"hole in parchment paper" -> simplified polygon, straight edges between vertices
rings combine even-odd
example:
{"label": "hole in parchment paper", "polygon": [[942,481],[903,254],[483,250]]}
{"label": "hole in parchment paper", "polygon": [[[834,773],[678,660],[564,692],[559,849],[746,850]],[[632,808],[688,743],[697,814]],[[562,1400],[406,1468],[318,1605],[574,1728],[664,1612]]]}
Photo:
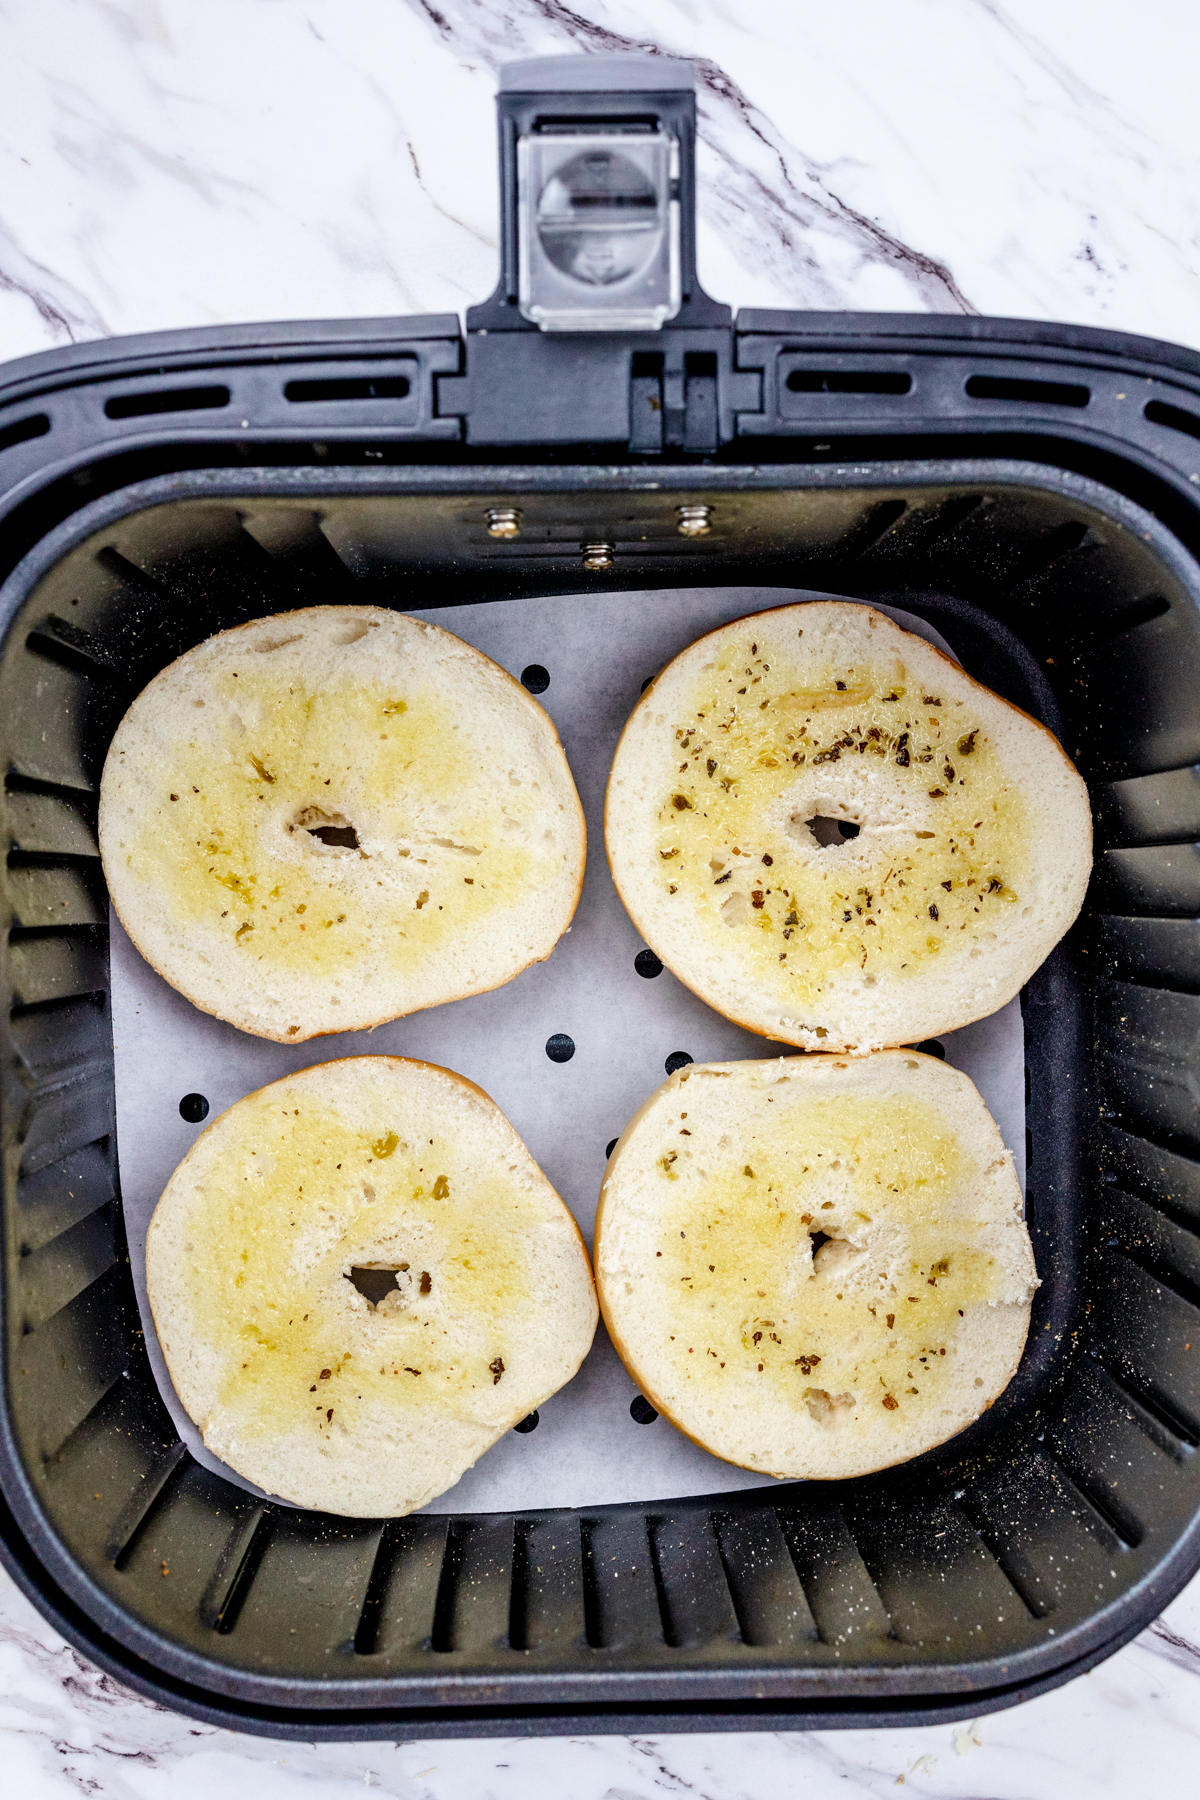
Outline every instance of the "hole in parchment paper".
{"label": "hole in parchment paper", "polygon": [[645,679],[641,685],[640,692],[643,696],[652,684],[655,678],[652,676]]}
{"label": "hole in parchment paper", "polygon": [[606,1161],[610,1159],[619,1139],[615,1137],[614,1139],[610,1140],[606,1148]]}
{"label": "hole in parchment paper", "polygon": [[639,1424],[652,1424],[659,1415],[654,1407],[642,1396],[637,1395],[631,1403],[629,1409],[631,1417]]}
{"label": "hole in parchment paper", "polygon": [[210,1103],[204,1095],[197,1093],[191,1093],[184,1096],[179,1103],[179,1115],[188,1123],[200,1123],[207,1117],[210,1110]]}
{"label": "hole in parchment paper", "polygon": [[672,1052],[666,1059],[664,1066],[667,1074],[672,1075],[680,1069],[694,1061],[693,1057],[689,1053],[681,1051]]}
{"label": "hole in parchment paper", "polygon": [[529,692],[536,695],[545,691],[550,683],[550,676],[545,667],[539,664],[530,664],[523,670],[520,678],[522,683]]}
{"label": "hole in parchment paper", "polygon": [[917,1051],[944,1061],[946,1054],[943,1044],[938,1040],[929,1038],[911,1047]]}
{"label": "hole in parchment paper", "polygon": [[648,949],[644,949],[635,956],[634,965],[637,974],[646,979],[653,979],[663,972],[663,964],[653,951]]}
{"label": "hole in parchment paper", "polygon": [[574,1056],[576,1047],[572,1038],[564,1033],[554,1033],[547,1041],[545,1047],[546,1053],[549,1059],[557,1063],[566,1063]]}
{"label": "hole in parchment paper", "polygon": [[393,1267],[374,1267],[358,1266],[352,1267],[347,1277],[372,1308],[376,1308],[388,1293],[398,1288],[397,1275],[400,1269],[398,1265]]}
{"label": "hole in parchment paper", "polygon": [[821,847],[834,847],[859,835],[860,825],[850,820],[821,815],[817,815],[805,822]]}
{"label": "hole in parchment paper", "polygon": [[514,1431],[520,1434],[527,1434],[535,1430],[539,1423],[539,1414],[537,1409],[513,1426]]}

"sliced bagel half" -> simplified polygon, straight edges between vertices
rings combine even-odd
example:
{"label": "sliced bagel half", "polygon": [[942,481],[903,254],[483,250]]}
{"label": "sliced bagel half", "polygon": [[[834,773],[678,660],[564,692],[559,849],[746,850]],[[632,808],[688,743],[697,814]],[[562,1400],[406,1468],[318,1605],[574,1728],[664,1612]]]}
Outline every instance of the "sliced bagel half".
{"label": "sliced bagel half", "polygon": [[105,875],[120,920],[147,961],[198,1007],[245,1030],[283,1043],[370,1025],[500,986],[551,951],[571,919],[581,887],[585,854],[584,816],[554,725],[523,687],[483,654],[436,626],[376,607],[321,607],[270,617],[221,633],[188,652],[154,678],[125,714],[110,747],[101,782],[99,833]]}
{"label": "sliced bagel half", "polygon": [[609,1161],[597,1214],[596,1277],[606,1327],[633,1380],[658,1411],[711,1453],[745,1468],[794,1480],[854,1477],[907,1460],[953,1436],[987,1409],[1015,1374],[1027,1335],[1036,1271],[1011,1157],[971,1080],[934,1057],[887,1050],[867,1058],[824,1056],[692,1066],[669,1079],[632,1118]]}
{"label": "sliced bagel half", "polygon": [[1050,732],[968,676],[946,656],[867,605],[834,601],[779,608],[725,625],[689,646],[658,676],[627,722],[611,772],[606,803],[606,841],[614,881],[637,930],[672,971],[710,1005],[752,1031],[804,1049],[856,1052],[918,1041],[990,1014],[1014,996],[1074,920],[1083,901],[1091,865],[1091,826],[1086,786]]}
{"label": "sliced bagel half", "polygon": [[300,1506],[351,1516],[400,1516],[448,1489],[489,1447],[572,1378],[591,1344],[598,1314],[588,1257],[575,1222],[502,1113],[476,1085],[442,1068],[401,1058],[372,1055],[313,1066],[246,1096],[211,1123],[173,1174],[153,1215],[146,1242],[147,1287],[155,1325],[175,1389],[209,1450],[258,1487]]}

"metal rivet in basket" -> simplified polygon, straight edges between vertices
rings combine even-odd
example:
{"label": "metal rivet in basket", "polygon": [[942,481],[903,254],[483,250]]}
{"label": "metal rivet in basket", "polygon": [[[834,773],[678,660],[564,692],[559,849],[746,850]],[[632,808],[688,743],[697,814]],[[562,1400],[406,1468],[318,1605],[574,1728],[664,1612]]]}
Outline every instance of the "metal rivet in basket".
{"label": "metal rivet in basket", "polygon": [[690,537],[706,535],[711,531],[711,506],[706,504],[684,504],[676,508],[679,519],[678,530],[679,534]]}
{"label": "metal rivet in basket", "polygon": [[609,542],[598,541],[581,544],[583,566],[587,569],[596,571],[609,570],[613,565],[614,545]]}
{"label": "metal rivet in basket", "polygon": [[517,538],[520,534],[522,513],[520,508],[513,506],[501,506],[488,509],[486,518],[489,535],[496,539],[509,540]]}

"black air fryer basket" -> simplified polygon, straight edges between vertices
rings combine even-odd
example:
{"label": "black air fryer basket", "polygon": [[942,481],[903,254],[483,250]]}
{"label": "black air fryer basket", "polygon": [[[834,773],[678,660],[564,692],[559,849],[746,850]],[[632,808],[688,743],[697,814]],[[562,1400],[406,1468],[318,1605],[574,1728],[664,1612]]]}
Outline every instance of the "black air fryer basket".
{"label": "black air fryer basket", "polygon": [[[956,317],[726,312],[695,286],[691,242],[691,96],[679,86],[582,92],[557,78],[559,105],[591,122],[668,120],[681,142],[682,304],[661,329],[543,332],[519,311],[515,211],[506,198],[502,287],[461,329],[452,317],[183,331],[38,355],[0,371],[0,711],[5,777],[3,1409],[0,1430],[3,1555],[23,1590],[73,1643],[138,1692],[229,1727],[303,1738],[900,1724],[975,1715],[1047,1689],[1092,1666],[1146,1626],[1200,1565],[1200,1123],[1197,1112],[1200,915],[1200,356],[1166,344],[1082,328]],[[989,1414],[939,1450],[867,1479],[590,1510],[358,1522],[269,1506],[193,1462],[167,1418],[143,1346],[122,1224],[109,1005],[108,910],[94,836],[98,781],[109,738],[129,701],[162,666],[218,629],[279,610],[335,600],[406,608],[544,594],[571,595],[703,584],[817,588],[899,604],[943,629],[971,673],[1052,727],[1089,782],[1098,830],[1096,873],[1083,918],[1024,992],[1029,1222],[1041,1279],[1022,1368]],[[507,197],[517,136],[537,125],[548,81],[530,76],[501,95]],[[684,535],[680,507],[706,508],[707,534]],[[493,536],[488,515],[516,508],[518,536]]]}

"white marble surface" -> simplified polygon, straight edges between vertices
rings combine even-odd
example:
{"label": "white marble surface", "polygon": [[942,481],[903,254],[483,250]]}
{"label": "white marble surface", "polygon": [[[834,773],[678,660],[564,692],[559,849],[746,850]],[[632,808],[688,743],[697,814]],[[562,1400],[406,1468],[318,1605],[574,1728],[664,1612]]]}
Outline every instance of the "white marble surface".
{"label": "white marble surface", "polygon": [[[250,319],[458,310],[491,289],[496,265],[492,94],[495,63],[521,54],[654,46],[701,62],[701,275],[713,295],[736,304],[978,311],[1085,321],[1200,344],[1200,137],[1194,95],[1200,9],[1184,0],[794,0],[158,0],[0,0],[0,359],[102,334]],[[647,1800],[664,1794],[730,1800],[906,1793],[990,1800],[1109,1800],[1155,1791],[1179,1800],[1199,1795],[1200,1583],[1132,1647],[1063,1690],[968,1727],[813,1734],[479,1741],[310,1748],[212,1731],[127,1695],[71,1651],[0,1577],[0,1758],[5,1791],[29,1800],[80,1793],[126,1800],[197,1796],[334,1799],[366,1787],[414,1800]]]}
{"label": "white marble surface", "polygon": [[1193,1586],[1147,1633],[1113,1659],[1059,1691],[981,1720],[931,1728],[804,1733],[706,1734],[640,1738],[498,1739],[311,1746],[242,1736],[195,1723],[124,1691],[62,1642],[7,1581],[0,1588],[0,1790],[17,1800],[249,1800],[348,1800],[366,1788],[402,1800],[800,1800],[850,1800],[854,1797],[929,1800],[1193,1800],[1200,1791],[1200,1725],[1195,1704],[1200,1676],[1200,1588]]}
{"label": "white marble surface", "polygon": [[1072,319],[1200,343],[1196,287],[1200,246],[1200,149],[1193,78],[1200,56],[1200,8],[1184,0],[843,0],[301,0],[0,0],[0,354],[11,357],[73,338],[231,320],[455,310],[490,291],[496,272],[493,95],[496,62],[521,55],[652,46],[698,59],[701,77],[701,275],[712,293],[735,304],[963,310]]}

